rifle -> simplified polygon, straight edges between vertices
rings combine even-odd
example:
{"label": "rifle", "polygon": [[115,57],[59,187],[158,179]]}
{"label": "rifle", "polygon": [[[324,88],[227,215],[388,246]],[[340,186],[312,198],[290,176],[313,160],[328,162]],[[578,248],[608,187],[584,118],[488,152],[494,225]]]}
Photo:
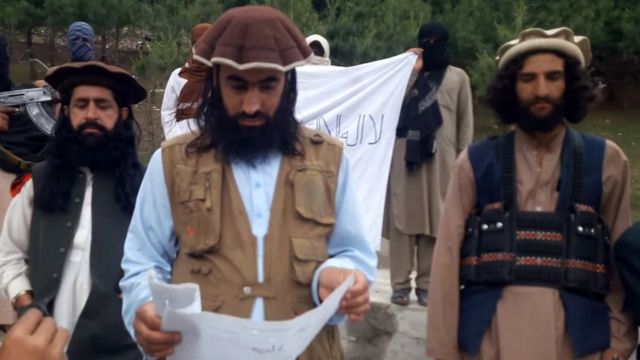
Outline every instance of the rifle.
{"label": "rifle", "polygon": [[31,103],[46,102],[51,102],[54,98],[55,91],[48,86],[41,88],[31,88],[19,90],[13,90],[4,92],[0,92],[0,106],[17,107]]}
{"label": "rifle", "polygon": [[29,117],[38,128],[46,134],[51,135],[55,121],[50,111],[48,111],[43,106],[44,103],[52,103],[58,101],[59,98],[57,92],[48,86],[41,88],[31,88],[19,90],[13,90],[4,92],[0,92],[0,106],[13,107],[18,107],[20,112],[25,111]]}

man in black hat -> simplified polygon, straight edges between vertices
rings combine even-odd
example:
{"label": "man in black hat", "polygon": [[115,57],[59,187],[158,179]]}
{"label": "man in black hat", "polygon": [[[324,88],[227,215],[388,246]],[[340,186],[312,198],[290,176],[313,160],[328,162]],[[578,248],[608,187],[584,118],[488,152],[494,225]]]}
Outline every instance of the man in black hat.
{"label": "man in black hat", "polygon": [[418,48],[410,49],[419,56],[415,66],[396,130],[396,138],[390,171],[389,184],[385,214],[384,238],[389,238],[390,274],[393,293],[390,300],[397,305],[409,305],[412,288],[411,277],[415,257],[416,263],[415,292],[419,305],[426,306],[430,277],[431,259],[441,216],[442,206],[452,167],[457,156],[473,139],[473,117],[471,93],[469,79],[464,70],[451,65],[447,48],[449,33],[441,23],[429,22],[421,27],[418,34]]}
{"label": "man in black hat", "polygon": [[35,306],[53,315],[58,325],[73,332],[67,352],[70,359],[139,359],[141,355],[125,328],[121,318],[121,300],[118,282],[121,277],[120,264],[123,244],[144,168],[137,158],[132,105],[146,98],[146,90],[125,70],[96,61],[71,63],[50,69],[45,80],[61,94],[62,110],[55,129],[55,134],[45,160],[33,168],[32,176],[10,205],[0,239],[0,286],[5,288],[19,314],[29,307]]}

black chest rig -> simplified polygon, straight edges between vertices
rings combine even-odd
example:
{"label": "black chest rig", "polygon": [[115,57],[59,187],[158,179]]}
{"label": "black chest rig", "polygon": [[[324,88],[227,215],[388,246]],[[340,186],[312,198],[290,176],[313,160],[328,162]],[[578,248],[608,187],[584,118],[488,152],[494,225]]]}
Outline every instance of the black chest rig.
{"label": "black chest rig", "polygon": [[561,177],[558,185],[559,197],[555,212],[533,212],[519,211],[517,206],[516,167],[514,156],[514,133],[478,144],[468,150],[478,190],[477,212],[467,220],[461,255],[460,284],[466,287],[477,285],[498,286],[518,284],[554,287],[575,293],[590,299],[602,301],[609,290],[609,230],[598,214],[602,189],[602,163],[604,155],[604,140],[567,129],[562,150],[561,163]]}

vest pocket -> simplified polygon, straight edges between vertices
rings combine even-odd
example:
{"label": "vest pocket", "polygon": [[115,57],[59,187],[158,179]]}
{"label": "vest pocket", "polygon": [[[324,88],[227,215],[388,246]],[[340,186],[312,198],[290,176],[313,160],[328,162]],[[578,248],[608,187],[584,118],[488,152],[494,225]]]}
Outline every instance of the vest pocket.
{"label": "vest pocket", "polygon": [[202,310],[205,311],[213,312],[217,313],[220,309],[224,303],[224,300],[220,298],[207,298],[203,296],[202,296],[201,300],[202,306]]}
{"label": "vest pocket", "polygon": [[331,225],[335,223],[335,196],[332,190],[330,178],[335,177],[334,173],[317,168],[308,168],[296,169],[292,175],[292,179],[294,191],[294,198],[295,208],[298,214],[305,219],[312,220],[318,223],[326,225]]}
{"label": "vest pocket", "polygon": [[174,227],[182,248],[186,254],[193,256],[199,256],[216,250],[219,244],[220,237],[221,205],[220,201],[221,185],[221,169],[213,167],[194,168],[178,166],[176,170],[176,197],[178,204]]}
{"label": "vest pocket", "polygon": [[295,280],[302,284],[310,284],[312,280],[315,270],[319,267],[322,262],[328,258],[328,248],[326,239],[318,238],[291,237],[292,253],[293,255],[292,260],[293,272]]}

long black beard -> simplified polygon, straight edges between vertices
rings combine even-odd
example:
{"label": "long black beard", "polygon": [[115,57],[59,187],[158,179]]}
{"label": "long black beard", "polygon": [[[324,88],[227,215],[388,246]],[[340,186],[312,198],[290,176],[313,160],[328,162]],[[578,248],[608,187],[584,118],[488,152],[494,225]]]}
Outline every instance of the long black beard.
{"label": "long black beard", "polygon": [[[123,121],[119,120],[115,127],[110,131],[100,124],[95,122],[86,122],[76,129],[64,127],[59,128],[56,132],[54,143],[59,142],[55,150],[65,151],[57,154],[59,156],[66,159],[75,167],[87,167],[94,171],[106,171],[115,170],[119,162],[125,155],[127,151],[127,141],[129,137]],[[101,134],[87,133],[83,133],[83,131],[90,128],[98,130]]]}
{"label": "long black beard", "polygon": [[[249,116],[245,114],[237,114],[229,115],[224,107],[219,86],[214,90],[209,87],[206,91],[209,95],[205,107],[203,117],[204,132],[209,136],[211,146],[215,148],[218,154],[226,161],[239,161],[254,165],[276,152],[285,155],[300,155],[298,134],[299,124],[295,118],[293,110],[297,96],[295,71],[290,71],[281,101],[273,117],[261,112]],[[265,120],[265,125],[254,127],[247,127],[239,125],[239,118],[259,118]]]}
{"label": "long black beard", "polygon": [[[69,201],[72,187],[80,167],[87,167],[93,172],[100,172],[113,175],[117,178],[114,193],[117,202],[124,212],[131,213],[133,209],[138,189],[144,173],[144,168],[137,156],[133,125],[134,119],[120,120],[111,131],[96,123],[86,123],[77,129],[73,129],[68,117],[63,116],[58,121],[54,136],[47,153],[46,159],[49,165],[40,186],[35,206],[47,212],[65,211]],[[82,129],[91,128],[100,129],[101,135],[83,134]]]}
{"label": "long black beard", "polygon": [[553,105],[553,110],[546,118],[541,118],[534,116],[528,108],[520,105],[518,108],[518,119],[517,126],[530,136],[536,133],[548,133],[552,131],[564,121],[564,106],[561,102]]}
{"label": "long black beard", "polygon": [[225,159],[231,161],[235,160],[248,163],[253,165],[263,160],[271,154],[278,151],[282,142],[286,141],[282,136],[281,128],[286,124],[264,113],[257,113],[250,117],[260,118],[265,121],[265,125],[253,127],[246,127],[239,124],[240,118],[250,118],[245,114],[239,114],[232,116],[227,115],[225,110],[224,116],[217,123],[217,127],[216,131],[220,134],[218,141],[217,148]]}

